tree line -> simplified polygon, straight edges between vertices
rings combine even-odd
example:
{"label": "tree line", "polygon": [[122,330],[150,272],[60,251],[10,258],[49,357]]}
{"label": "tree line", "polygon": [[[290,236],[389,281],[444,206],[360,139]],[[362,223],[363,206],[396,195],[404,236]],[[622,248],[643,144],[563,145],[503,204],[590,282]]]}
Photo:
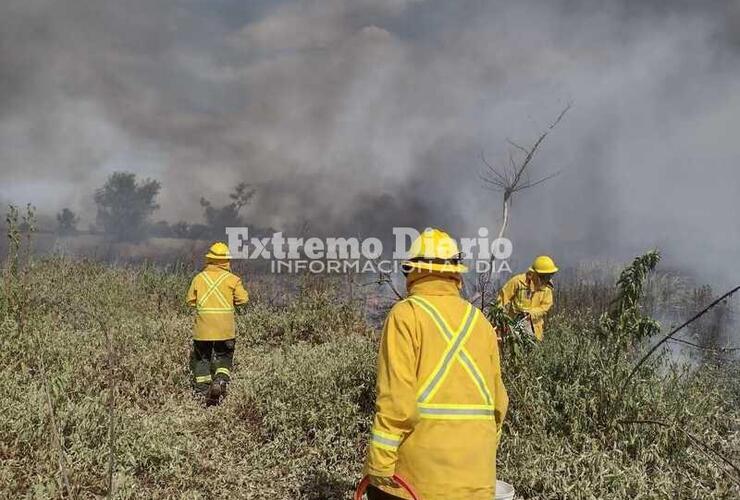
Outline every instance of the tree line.
{"label": "tree line", "polygon": [[[144,240],[150,237],[165,237],[195,239],[209,239],[225,235],[225,227],[246,225],[241,212],[249,204],[255,193],[255,189],[245,182],[239,183],[229,195],[229,202],[223,205],[216,205],[202,196],[200,200],[204,223],[190,223],[182,220],[171,224],[163,219],[152,223],[152,217],[160,207],[156,201],[162,186],[157,180],[149,179],[137,180],[136,174],[129,172],[114,172],[94,194],[94,200],[96,207],[96,224],[91,224],[87,232],[95,234],[101,234],[114,241],[123,242],[135,242]],[[58,234],[64,236],[72,236],[83,232],[78,229],[80,220],[76,213],[68,208],[63,208],[56,216]]]}

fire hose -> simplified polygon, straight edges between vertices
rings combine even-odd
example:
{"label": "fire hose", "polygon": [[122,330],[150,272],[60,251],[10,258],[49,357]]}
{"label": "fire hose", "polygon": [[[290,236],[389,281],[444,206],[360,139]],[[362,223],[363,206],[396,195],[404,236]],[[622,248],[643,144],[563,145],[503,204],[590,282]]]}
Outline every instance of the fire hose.
{"label": "fire hose", "polygon": [[[401,477],[397,475],[393,475],[392,479],[407,492],[410,494],[413,500],[421,500],[420,496],[416,493],[412,486]],[[367,489],[370,484],[370,480],[369,476],[365,476],[360,482],[357,487],[354,496],[354,500],[361,500]]]}

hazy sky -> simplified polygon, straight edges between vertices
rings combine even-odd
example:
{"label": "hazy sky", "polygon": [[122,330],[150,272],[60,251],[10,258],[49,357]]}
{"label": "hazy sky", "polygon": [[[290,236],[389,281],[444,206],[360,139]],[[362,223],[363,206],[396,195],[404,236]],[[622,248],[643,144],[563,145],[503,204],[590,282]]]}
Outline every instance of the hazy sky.
{"label": "hazy sky", "polygon": [[541,251],[553,252],[564,263],[592,257],[620,258],[659,244],[670,263],[720,276],[738,256],[740,240],[740,1],[475,0],[330,0],[318,1],[156,0],[3,0],[0,4],[0,198],[55,211],[65,206],[93,215],[92,193],[113,170],[130,170],[162,181],[160,219],[200,218],[199,196],[219,201],[235,183],[245,179],[260,189],[248,219],[257,224],[285,228],[306,223],[317,232],[371,233],[393,225],[443,225],[460,234],[482,225],[497,226],[500,198],[480,187],[481,150],[496,164],[507,161],[507,138],[529,144],[568,101],[575,104],[561,125],[552,133],[533,167],[533,175],[560,171],[560,176],[514,200],[512,227],[515,247],[524,260]]}

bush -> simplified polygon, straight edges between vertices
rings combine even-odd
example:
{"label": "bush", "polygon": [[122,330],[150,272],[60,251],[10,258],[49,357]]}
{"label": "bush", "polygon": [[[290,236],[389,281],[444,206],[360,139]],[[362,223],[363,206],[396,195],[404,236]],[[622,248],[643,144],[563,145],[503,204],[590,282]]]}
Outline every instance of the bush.
{"label": "bush", "polygon": [[[740,442],[735,428],[740,421],[737,402],[729,397],[737,383],[727,370],[708,366],[689,372],[679,365],[670,365],[666,359],[652,365],[637,387],[624,394],[616,392],[633,363],[628,356],[615,359],[612,367],[604,353],[610,352],[597,335],[598,322],[575,330],[561,317],[550,329],[541,347],[530,351],[516,363],[519,369],[515,374],[505,369],[505,381],[511,400],[499,456],[499,476],[516,485],[519,494],[526,498],[728,498],[739,491],[730,473],[723,473],[716,463],[719,459],[705,456],[681,431],[685,430],[713,445],[726,456],[737,459]],[[646,424],[625,424],[632,420],[653,420],[675,423],[675,428]]]}

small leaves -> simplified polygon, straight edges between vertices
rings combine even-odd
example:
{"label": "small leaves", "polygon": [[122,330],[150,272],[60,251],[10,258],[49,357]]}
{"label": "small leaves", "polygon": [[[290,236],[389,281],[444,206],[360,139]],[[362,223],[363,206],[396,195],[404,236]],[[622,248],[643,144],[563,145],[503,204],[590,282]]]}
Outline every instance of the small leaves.
{"label": "small leaves", "polygon": [[620,346],[630,343],[638,342],[659,332],[661,327],[657,321],[643,315],[640,306],[644,295],[646,279],[660,261],[660,254],[656,249],[634,259],[632,263],[621,272],[617,282],[617,295],[608,314],[602,320],[602,333],[614,337],[615,342]]}

